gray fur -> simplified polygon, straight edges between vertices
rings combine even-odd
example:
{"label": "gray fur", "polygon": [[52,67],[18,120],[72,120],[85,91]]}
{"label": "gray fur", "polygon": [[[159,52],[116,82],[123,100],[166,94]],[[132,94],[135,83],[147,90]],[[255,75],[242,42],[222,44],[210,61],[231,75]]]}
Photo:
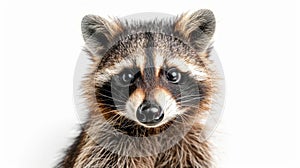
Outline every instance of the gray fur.
{"label": "gray fur", "polygon": [[[83,83],[84,96],[90,112],[88,121],[84,125],[80,134],[77,138],[72,146],[66,151],[66,157],[56,166],[60,168],[79,167],[110,167],[123,168],[127,167],[138,168],[159,168],[168,167],[173,168],[182,167],[211,168],[213,164],[209,141],[201,139],[201,133],[205,127],[200,123],[195,121],[204,118],[203,114],[210,109],[211,102],[211,98],[215,91],[213,73],[205,66],[210,63],[206,56],[209,54],[207,50],[214,32],[215,26],[215,22],[214,17],[211,11],[205,9],[197,11],[191,14],[184,14],[178,17],[161,20],[143,21],[136,20],[132,22],[116,19],[110,22],[98,16],[90,15],[85,16],[82,21],[82,31],[83,37],[86,43],[86,51],[93,62],[91,66],[90,72]],[[190,107],[188,113],[179,117],[179,119],[172,120],[175,124],[172,125],[159,136],[148,137],[146,133],[142,135],[137,142],[135,137],[128,137],[114,129],[112,126],[119,127],[120,124],[129,124],[122,127],[131,126],[132,132],[137,131],[162,132],[163,128],[144,129],[143,126],[136,124],[125,117],[114,118],[108,121],[102,115],[108,110],[95,100],[96,87],[101,88],[103,83],[107,82],[114,74],[110,74],[124,58],[122,56],[130,53],[137,48],[147,48],[148,45],[161,53],[169,53],[167,59],[185,57],[182,59],[188,65],[193,65],[194,72],[200,69],[207,72],[208,77],[204,80],[198,81],[205,90],[205,96],[201,97],[201,101],[197,107]],[[96,80],[101,76],[100,80]]]}

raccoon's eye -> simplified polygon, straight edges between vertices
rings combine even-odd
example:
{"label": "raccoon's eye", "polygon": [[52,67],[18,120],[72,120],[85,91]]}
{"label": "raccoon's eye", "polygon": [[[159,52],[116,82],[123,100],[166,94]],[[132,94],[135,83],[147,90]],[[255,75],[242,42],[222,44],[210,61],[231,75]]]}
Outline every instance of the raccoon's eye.
{"label": "raccoon's eye", "polygon": [[140,72],[135,73],[133,72],[137,72],[136,71],[129,69],[125,69],[124,71],[117,75],[116,75],[114,79],[115,79],[117,85],[118,84],[120,86],[128,86],[132,84],[133,84],[134,80],[138,77],[139,73]]}
{"label": "raccoon's eye", "polygon": [[120,74],[121,83],[122,82],[124,84],[129,84],[134,78],[134,74],[132,72],[126,71]]}
{"label": "raccoon's eye", "polygon": [[168,80],[169,81],[175,84],[178,84],[180,82],[181,78],[181,73],[175,68],[170,68],[166,73],[166,77]]}

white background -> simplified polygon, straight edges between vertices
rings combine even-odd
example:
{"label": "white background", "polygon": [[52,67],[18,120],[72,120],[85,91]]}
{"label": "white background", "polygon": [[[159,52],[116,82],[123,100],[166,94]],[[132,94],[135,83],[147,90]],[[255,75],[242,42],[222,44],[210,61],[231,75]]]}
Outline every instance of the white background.
{"label": "white background", "polygon": [[189,10],[193,11],[202,8],[208,8],[214,11],[217,19],[217,27],[215,37],[215,47],[218,53],[224,69],[226,80],[226,102],[223,119],[216,134],[218,138],[217,145],[219,149],[217,154],[220,159],[217,164],[220,168],[264,168],[275,167],[286,168],[299,167],[300,153],[299,116],[300,110],[299,85],[300,67],[299,56],[299,33],[300,27],[295,22],[300,19],[296,14],[296,1],[254,0],[233,0],[221,1],[213,0],[207,1],[201,0],[172,1],[160,0],[138,1],[102,1],[98,0],[72,1],[35,1],[31,0],[21,1],[1,1],[1,37],[1,79],[0,154],[0,167],[37,168],[52,167],[64,147],[66,147],[78,126],[78,121],[73,102],[73,74],[77,59],[84,43],[81,36],[80,23],[83,16],[87,14],[95,14],[103,16],[116,16],[120,17],[139,12],[162,12],[176,15]]}

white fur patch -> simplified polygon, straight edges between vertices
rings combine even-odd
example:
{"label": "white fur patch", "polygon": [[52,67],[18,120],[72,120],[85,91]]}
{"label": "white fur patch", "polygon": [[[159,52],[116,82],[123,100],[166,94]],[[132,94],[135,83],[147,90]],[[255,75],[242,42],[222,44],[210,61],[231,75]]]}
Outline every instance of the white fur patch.
{"label": "white fur patch", "polygon": [[163,68],[164,61],[164,57],[160,54],[158,53],[154,55],[154,60],[153,58],[154,62],[155,70],[155,74],[157,77],[161,68],[162,66]]}
{"label": "white fur patch", "polygon": [[193,78],[198,81],[203,81],[207,79],[208,75],[205,71],[205,68],[200,67],[195,65],[189,64],[188,65],[189,69]]}
{"label": "white fur patch", "polygon": [[[181,114],[181,113],[177,107],[177,104],[175,100],[172,96],[170,92],[162,88],[156,88],[154,92],[154,97],[156,101],[161,107],[164,113],[164,117],[162,121],[158,124],[161,125],[167,122],[176,116],[176,115]],[[157,124],[156,127],[158,126]]]}
{"label": "white fur patch", "polygon": [[136,65],[140,70],[140,71],[142,75],[145,67],[146,62],[146,58],[145,54],[140,54],[135,56],[133,57],[135,57],[135,61]]}
{"label": "white fur patch", "polygon": [[127,118],[128,118],[139,123],[139,122],[136,117],[136,112],[138,108],[142,103],[145,97],[145,94],[143,90],[141,89],[136,89],[131,95],[129,98],[129,99],[126,103],[126,114],[125,114]]}
{"label": "white fur patch", "polygon": [[191,77],[198,81],[202,81],[206,79],[207,78],[207,74],[204,67],[200,67],[193,64],[187,62],[183,59],[176,58],[172,58],[172,59],[167,60],[167,63],[169,67],[174,67],[179,69],[180,71],[185,72],[190,72]]}
{"label": "white fur patch", "polygon": [[95,75],[95,79],[98,83],[102,83],[110,80],[112,76],[119,74],[123,69],[128,68],[130,69],[131,68],[135,66],[143,68],[146,60],[144,55],[132,55],[130,56],[129,56],[117,63],[115,65],[98,72]]}

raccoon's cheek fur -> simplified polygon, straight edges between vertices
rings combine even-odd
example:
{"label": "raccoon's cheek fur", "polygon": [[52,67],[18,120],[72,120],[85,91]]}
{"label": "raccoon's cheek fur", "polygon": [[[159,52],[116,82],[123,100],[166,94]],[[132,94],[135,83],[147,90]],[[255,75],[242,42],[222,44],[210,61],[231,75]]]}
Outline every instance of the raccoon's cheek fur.
{"label": "raccoon's cheek fur", "polygon": [[136,89],[129,98],[127,102],[126,101],[126,105],[127,117],[131,119],[132,120],[137,121],[135,113],[139,106],[142,104],[145,97],[145,95],[144,91],[140,88],[138,89]]}
{"label": "raccoon's cheek fur", "polygon": [[164,113],[164,118],[162,122],[159,124],[163,124],[169,121],[178,115],[182,113],[178,107],[176,101],[172,95],[169,91],[163,88],[157,88],[154,93],[154,97],[155,99],[162,108],[162,109]]}

